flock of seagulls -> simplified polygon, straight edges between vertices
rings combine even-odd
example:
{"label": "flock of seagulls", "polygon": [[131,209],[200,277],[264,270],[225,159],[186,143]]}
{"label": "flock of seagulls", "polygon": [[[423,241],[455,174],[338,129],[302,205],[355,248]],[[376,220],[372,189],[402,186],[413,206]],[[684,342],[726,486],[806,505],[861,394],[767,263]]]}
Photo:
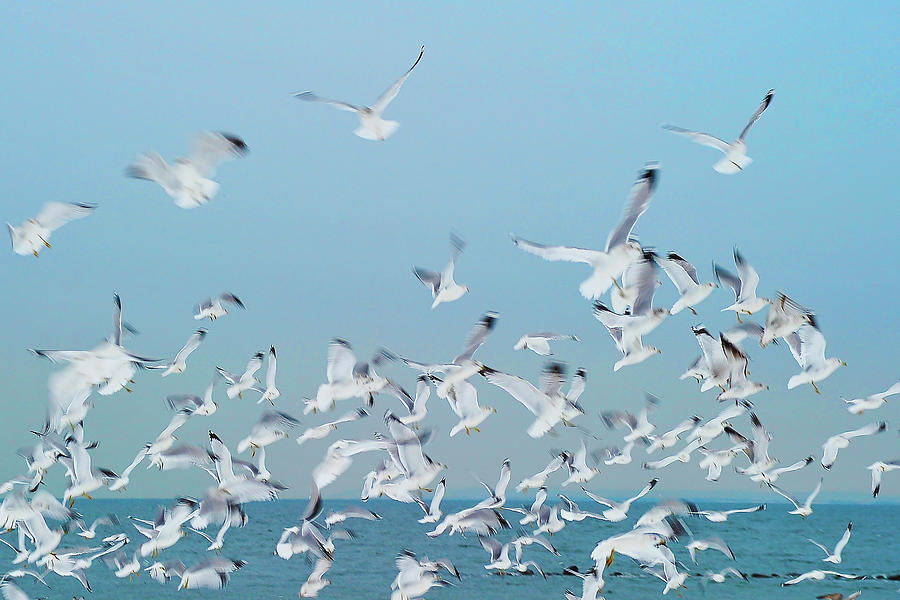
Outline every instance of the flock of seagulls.
{"label": "flock of seagulls", "polygon": [[[328,572],[355,535],[339,526],[350,520],[380,521],[383,517],[359,505],[325,512],[325,491],[357,461],[373,457],[359,500],[381,497],[421,507],[427,538],[474,535],[485,552],[484,570],[509,575],[544,572],[541,558],[561,555],[551,536],[588,519],[620,524],[629,518],[634,503],[665,487],[666,468],[695,459],[711,482],[727,476],[747,477],[793,504],[789,514],[810,517],[825,476],[802,503],[774,482],[814,462],[812,455],[782,468],[767,431],[749,398],[770,385],[751,380],[745,342],[788,349],[801,368],[785,387],[818,386],[846,362],[825,356],[826,341],[813,312],[779,291],[773,300],[759,296],[760,275],[736,248],[733,255],[737,275],[715,263],[715,281],[703,281],[696,267],[676,251],[661,256],[632,236],[659,184],[660,165],[648,164],[639,172],[619,220],[601,250],[535,243],[513,235],[514,246],[547,261],[585,263],[592,272],[577,288],[622,355],[611,369],[632,368],[662,351],[644,342],[665,319],[686,311],[697,317],[721,284],[732,290],[735,299],[720,310],[735,312],[739,325],[717,335],[699,323],[686,323],[701,352],[680,378],[696,380],[701,393],[713,390],[722,406],[714,416],[688,415],[660,429],[653,415],[659,400],[650,396],[638,415],[624,410],[602,410],[601,421],[621,442],[589,453],[595,433],[578,421],[597,409],[584,401],[587,386],[584,368],[569,376],[564,362],[549,358],[537,379],[495,369],[475,357],[499,323],[499,314],[487,311],[471,329],[459,354],[443,362],[423,363],[380,347],[368,362],[359,361],[349,341],[335,337],[328,346],[324,380],[302,404],[305,418],[323,420],[302,430],[277,387],[277,350],[252,351],[244,369],[233,373],[219,366],[202,396],[177,392],[165,398],[172,417],[158,435],[148,437],[129,464],[114,470],[93,465],[88,425],[95,398],[131,390],[139,370],[174,377],[189,369],[189,356],[207,345],[210,329],[197,329],[169,361],[145,357],[124,346],[136,332],[124,319],[121,299],[115,295],[113,332],[89,350],[31,350],[59,366],[49,377],[47,415],[32,447],[23,450],[25,472],[1,484],[0,523],[18,538],[0,540],[13,552],[12,567],[0,580],[0,591],[7,600],[28,598],[13,580],[28,576],[49,587],[51,575],[75,578],[90,592],[87,573],[98,558],[121,579],[145,572],[162,585],[177,581],[178,589],[222,589],[246,562],[222,556],[230,529],[248,527],[247,503],[273,501],[286,489],[265,466],[267,447],[292,438],[314,457],[313,443],[331,438],[312,471],[309,503],[299,520],[269,542],[274,555],[286,561],[299,554],[314,562],[298,596],[315,598],[329,585]],[[425,451],[437,418],[427,404],[432,395],[446,401],[457,419],[448,436],[477,435],[486,418],[525,408],[533,419],[521,440],[571,430],[582,438],[569,449],[556,451],[545,468],[518,481],[515,491],[535,495],[530,506],[508,506],[507,487],[514,481],[511,460],[503,461],[496,485],[482,483],[486,496],[465,509],[447,514],[441,504],[451,480],[445,464]],[[740,561],[723,537],[694,538],[686,520],[703,517],[727,534],[726,522],[737,514],[748,520],[766,504],[725,511],[702,509],[691,501],[662,497],[630,527],[596,543],[585,570],[566,570],[583,581],[580,593],[559,590],[569,600],[598,600],[605,586],[604,573],[619,555],[633,559],[647,576],[662,580],[661,594],[682,589],[689,574],[678,544],[696,565],[709,549]],[[196,137],[190,156],[169,164],[156,153],[143,154],[126,170],[128,176],[157,182],[181,209],[197,208],[211,201],[220,186],[211,179],[220,163],[246,154],[248,145],[235,135],[205,131]],[[139,465],[196,472],[208,485],[201,498],[181,497],[149,519],[129,517],[131,528],[113,514],[87,524],[74,506],[102,487],[123,493]],[[390,586],[392,600],[412,600],[464,576],[447,558],[434,560],[398,548],[397,574]],[[18,227],[8,226],[15,254],[38,256],[56,228],[93,213],[95,206],[54,202]],[[261,405],[260,417],[232,447],[209,427],[206,439],[183,443],[176,434],[189,421],[207,418],[224,408],[247,397]],[[424,46],[411,67],[370,107],[360,107],[302,91],[300,100],[321,102],[358,114],[357,137],[385,141],[399,126],[381,116],[423,57]],[[729,175],[750,165],[744,139],[774,99],[771,89],[734,143],[668,125],[668,130],[725,153],[713,169]],[[455,281],[455,264],[466,244],[451,234],[451,259],[441,273],[413,266],[414,276],[432,292],[432,310],[471,292]],[[622,468],[634,462],[657,475],[632,497],[616,502],[598,494],[597,476],[606,468]],[[851,442],[886,431],[886,422],[880,421],[825,439],[821,466],[827,471]],[[209,328],[235,308],[247,308],[236,295],[226,292],[196,304],[193,319],[209,319]],[[551,358],[558,343],[581,341],[575,334],[525,333],[513,347]],[[187,534],[204,538],[211,554],[197,557],[190,566],[164,555]],[[900,381],[883,392],[844,402],[853,416],[877,410],[900,391]],[[347,436],[346,427],[381,412],[384,431],[359,440]],[[833,577],[859,580],[866,576],[815,569],[782,582],[786,586]],[[661,285],[660,268],[675,287],[679,299],[669,308],[654,306],[654,295]],[[823,561],[839,565],[852,533],[852,522],[832,550],[810,539],[825,555]],[[877,496],[885,473],[900,469],[900,459],[870,464],[873,496]],[[57,495],[42,489],[47,473],[58,467],[65,471],[68,486]],[[747,581],[745,573],[732,567],[705,575],[709,582]],[[554,500],[550,485],[581,490],[592,504],[583,508],[561,492]],[[486,389],[499,388],[505,401],[499,408],[481,406],[478,395]],[[378,373],[392,367],[405,368],[416,389],[410,395],[403,380]],[[763,325],[746,319],[767,310]],[[72,535],[93,544],[72,546]],[[508,538],[514,520],[521,529]],[[44,572],[24,570],[25,563]]]}

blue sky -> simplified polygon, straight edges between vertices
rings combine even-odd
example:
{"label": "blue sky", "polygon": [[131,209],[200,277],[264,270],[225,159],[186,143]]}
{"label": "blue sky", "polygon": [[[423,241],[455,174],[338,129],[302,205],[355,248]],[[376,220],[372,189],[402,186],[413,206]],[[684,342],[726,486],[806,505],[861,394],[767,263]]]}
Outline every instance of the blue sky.
{"label": "blue sky", "polygon": [[[101,439],[94,461],[118,470],[169,420],[162,398],[171,393],[201,393],[218,364],[236,371],[253,352],[277,345],[282,409],[294,413],[324,378],[327,341],[338,335],[351,341],[362,359],[381,345],[426,361],[455,356],[471,324],[486,310],[499,310],[502,320],[480,358],[491,366],[537,379],[539,357],[513,353],[511,346],[524,331],[553,329],[577,333],[584,342],[560,346],[558,358],[589,370],[586,426],[599,429],[598,409],[639,407],[645,390],[664,399],[656,418],[661,429],[692,413],[710,416],[719,409],[713,397],[676,378],[699,351],[688,327],[700,320],[713,330],[734,324],[726,291],[713,293],[696,319],[685,312],[670,319],[647,339],[664,353],[638,367],[611,372],[618,353],[576,290],[587,271],[581,265],[549,264],[515,249],[508,233],[548,243],[602,247],[640,167],[649,160],[662,163],[657,195],[635,230],[645,244],[682,253],[709,279],[713,260],[728,266],[735,244],[761,274],[760,293],[784,292],[816,310],[831,353],[850,363],[821,386],[823,394],[784,388],[796,366],[785,348],[750,349],[753,375],[773,389],[756,397],[759,416],[774,434],[773,451],[786,464],[820,450],[824,438],[882,417],[892,425],[887,434],[854,442],[827,476],[823,494],[867,493],[869,462],[900,457],[894,403],[867,417],[851,418],[838,398],[874,394],[896,381],[897,213],[890,163],[898,136],[898,20],[883,11],[843,5],[715,5],[711,12],[684,5],[579,4],[552,8],[515,4],[404,7],[370,2],[347,6],[294,4],[252,10],[238,3],[157,3],[141,9],[119,5],[7,5],[0,9],[5,49],[0,64],[6,91],[0,137],[6,148],[0,198],[3,219],[18,224],[50,200],[98,203],[96,214],[59,231],[40,260],[1,253],[3,340],[5,434],[0,442],[0,470],[11,477],[22,469],[14,449],[25,445],[43,416],[50,365],[26,353],[28,347],[90,348],[108,332],[114,291],[122,295],[127,319],[142,332],[130,345],[143,354],[170,357],[196,327],[190,308],[200,299],[227,289],[242,297],[248,309],[213,324],[185,374],[165,379],[141,372],[133,393],[99,398],[87,424],[88,437]],[[541,469],[551,448],[577,445],[574,434],[534,441],[526,439],[527,412],[502,392],[479,383],[481,402],[501,409],[470,439],[445,439],[453,421],[446,406],[432,398],[436,436],[428,452],[451,466],[447,490],[473,488],[472,472],[492,480],[503,457],[512,457],[514,480]],[[192,135],[206,128],[236,133],[247,141],[249,156],[221,166],[219,195],[206,207],[183,212],[154,184],[125,178],[122,171],[141,151],[156,150],[169,159],[187,153]],[[357,103],[370,103],[411,64],[421,43],[427,47],[422,61],[385,115],[402,125],[385,144],[357,139],[354,116],[292,99],[302,89]],[[772,105],[747,138],[753,165],[736,177],[714,173],[715,152],[662,131],[668,122],[733,140],[769,88],[777,89]],[[457,279],[473,292],[432,312],[428,293],[410,273],[412,263],[439,269],[447,261],[447,232],[457,230],[469,243],[457,265]],[[186,425],[182,441],[200,442],[211,427],[233,446],[261,411],[252,401],[222,401],[218,415]],[[667,488],[705,496],[759,494],[757,485],[731,476],[709,485],[693,462],[661,474]],[[272,471],[303,497],[309,470],[327,446],[325,441],[299,448],[288,442],[272,447]],[[192,473],[138,473],[128,490],[136,497],[200,492]],[[605,468],[595,488],[636,489],[649,478],[636,461],[627,468]],[[362,459],[330,492],[353,495],[374,459]],[[817,465],[783,482],[788,489],[809,490],[822,472]],[[378,402],[374,417],[345,433],[369,436],[393,400]],[[412,389],[413,373],[392,367],[390,373]],[[668,281],[657,297],[665,306],[675,298]],[[886,479],[885,495],[900,496],[900,483]],[[619,435],[603,430],[602,446]]]}

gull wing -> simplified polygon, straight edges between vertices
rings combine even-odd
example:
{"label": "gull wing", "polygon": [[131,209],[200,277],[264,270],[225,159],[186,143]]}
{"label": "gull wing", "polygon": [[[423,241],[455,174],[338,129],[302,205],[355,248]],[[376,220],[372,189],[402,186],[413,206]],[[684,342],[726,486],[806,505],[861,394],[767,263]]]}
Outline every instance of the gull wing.
{"label": "gull wing", "polygon": [[608,253],[613,247],[626,243],[637,220],[648,208],[654,190],[658,183],[658,165],[646,165],[639,175],[631,190],[629,198],[626,202],[622,218],[619,224],[610,232],[605,249]]}
{"label": "gull wing", "polygon": [[177,364],[185,361],[190,354],[198,347],[204,339],[207,333],[207,329],[199,329],[193,334],[177,354],[173,362]]}
{"label": "gull wing", "polygon": [[294,97],[301,100],[319,102],[331,105],[340,110],[351,112],[359,112],[360,108],[345,102],[324,98],[309,91],[294,94]]}
{"label": "gull wing", "polygon": [[697,274],[696,268],[690,263],[674,252],[670,252],[666,258],[658,261],[666,274],[678,290],[680,294],[684,294],[695,286],[700,284]]}
{"label": "gull wing", "polygon": [[200,174],[205,177],[211,177],[214,173],[217,166],[226,159],[241,157],[248,152],[248,147],[242,139],[234,135],[220,132],[203,132],[196,137],[193,144],[190,159]]}
{"label": "gull wing", "polygon": [[483,315],[469,333],[465,342],[464,348],[461,354],[454,358],[453,363],[459,364],[466,360],[471,360],[475,353],[484,343],[496,325],[499,315],[497,312],[489,311]]}
{"label": "gull wing", "polygon": [[357,361],[349,343],[345,340],[338,338],[334,338],[329,344],[328,352],[327,371],[326,375],[329,383],[348,380],[353,377],[353,370]]}
{"label": "gull wing", "polygon": [[741,295],[741,279],[736,276],[732,273],[714,262],[713,267],[717,280],[722,284],[728,286],[733,292],[737,301]]}
{"label": "gull wing", "polygon": [[763,113],[768,107],[774,95],[774,89],[770,89],[767,93],[760,104],[739,136],[737,141],[743,141],[752,125],[761,117]]}
{"label": "gull wing", "polygon": [[740,302],[756,296],[756,292],[759,281],[759,277],[756,271],[743,257],[735,247],[734,252],[734,259],[740,279],[740,296],[736,299]]}
{"label": "gull wing", "polygon": [[555,261],[578,262],[593,265],[601,261],[605,258],[606,254],[600,251],[575,247],[557,246],[549,246],[536,243],[514,236],[512,236],[513,243],[521,249],[525,251],[536,255],[548,261]]}
{"label": "gull wing", "polygon": [[429,287],[431,287],[433,296],[437,294],[441,284],[442,277],[439,273],[426,269],[415,266],[413,266],[413,272],[420,282]]}
{"label": "gull wing", "polygon": [[55,230],[70,221],[88,216],[95,210],[96,205],[73,203],[50,202],[45,204],[41,211],[35,218],[39,224],[51,231]]}
{"label": "gull wing", "polygon": [[663,128],[673,133],[686,137],[695,143],[714,148],[724,153],[728,152],[730,148],[730,144],[721,139],[702,132],[690,130],[675,126],[669,125],[664,125]]}
{"label": "gull wing", "polygon": [[371,108],[374,113],[380,115],[398,94],[402,86],[410,75],[413,70],[418,64],[424,53],[424,45],[423,45],[415,61],[411,67],[394,83],[375,101]]}

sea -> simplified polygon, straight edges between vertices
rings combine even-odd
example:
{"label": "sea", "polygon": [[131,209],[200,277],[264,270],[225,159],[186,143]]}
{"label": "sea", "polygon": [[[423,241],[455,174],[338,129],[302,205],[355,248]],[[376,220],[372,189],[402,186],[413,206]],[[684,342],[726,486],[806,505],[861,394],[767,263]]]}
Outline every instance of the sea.
{"label": "sea", "polygon": [[[863,591],[862,599],[900,598],[900,504],[816,504],[812,515],[805,519],[788,513],[788,504],[768,503],[766,511],[732,515],[726,523],[711,523],[697,516],[685,520],[694,537],[719,536],[734,550],[735,561],[712,549],[698,554],[699,564],[693,564],[684,546],[690,537],[669,545],[688,569],[687,588],[668,595],[686,598],[713,598],[726,600],[811,599],[826,593]],[[500,575],[483,569],[488,557],[475,536],[429,538],[424,534],[432,527],[416,523],[422,515],[420,508],[380,499],[367,502],[364,506],[384,517],[379,521],[349,520],[342,525],[355,535],[355,539],[336,542],[335,563],[326,576],[332,583],[320,592],[319,598],[364,600],[389,598],[396,571],[395,556],[407,549],[422,557],[451,559],[461,573],[461,580],[452,579],[452,587],[431,589],[428,599],[506,600],[545,600],[564,597],[566,588],[581,596],[581,579],[562,573],[566,567],[591,568],[590,552],[600,540],[627,530],[652,503],[634,503],[626,521],[615,524],[590,520],[570,524],[550,538],[562,556],[557,557],[537,546],[526,547],[523,560],[535,560],[547,575]],[[163,586],[144,574],[131,580],[118,578],[99,560],[87,573],[93,592],[87,592],[75,579],[49,575],[50,590],[29,578],[16,581],[31,598],[113,600],[180,598],[213,599],[295,599],[313,564],[299,555],[286,561],[273,554],[282,530],[296,524],[307,502],[300,500],[281,500],[276,502],[247,504],[248,525],[228,531],[222,556],[247,561],[223,590],[177,590],[178,578]],[[129,515],[152,520],[162,500],[80,500],[75,507],[89,520],[110,512],[120,517],[120,526],[100,528],[96,539],[122,530],[130,536],[129,556],[138,548],[142,538],[127,519]],[[617,556],[605,573],[604,596],[609,599],[636,600],[660,597],[665,583],[644,572],[627,557]],[[179,559],[189,566],[208,557],[207,542],[191,532],[175,546],[163,552],[157,560],[165,561]],[[812,569],[829,569],[868,577],[864,580],[809,581],[783,588],[781,582]],[[824,553],[806,539],[810,537],[831,548],[842,535],[849,521],[853,522],[852,536],[839,566],[823,562]],[[704,573],[732,566],[748,574],[748,582],[731,577],[721,584],[705,581]],[[500,532],[495,538],[504,543],[518,534],[518,514],[506,513],[513,529]],[[700,503],[700,509],[724,510],[752,506],[753,503]],[[445,500],[442,507],[445,513],[471,506],[475,501]],[[324,510],[337,509],[360,501],[329,500]],[[83,545],[83,539],[68,535],[61,546]],[[596,509],[589,500],[577,501],[584,511]],[[0,560],[4,552],[12,559],[12,551],[0,545]],[[149,558],[141,559],[145,567],[154,562]],[[530,503],[509,501],[511,507]],[[14,543],[15,533],[5,536]]]}

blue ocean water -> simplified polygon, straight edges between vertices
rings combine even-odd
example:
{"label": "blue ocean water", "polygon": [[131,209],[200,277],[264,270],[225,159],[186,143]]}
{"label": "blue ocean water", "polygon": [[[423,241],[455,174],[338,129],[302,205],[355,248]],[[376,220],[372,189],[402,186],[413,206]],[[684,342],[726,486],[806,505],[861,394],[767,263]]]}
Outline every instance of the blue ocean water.
{"label": "blue ocean water", "polygon": [[[693,565],[681,542],[670,546],[692,575],[681,592],[683,598],[724,598],[729,600],[806,599],[837,590],[846,594],[862,588],[863,598],[878,599],[896,597],[900,582],[883,577],[900,575],[900,505],[814,504],[814,513],[807,519],[787,514],[788,504],[770,503],[764,512],[732,515],[726,523],[711,523],[699,517],[686,520],[695,537],[721,536],[735,552],[735,562],[714,550],[698,553],[699,565]],[[526,547],[524,560],[536,560],[547,573],[546,581],[538,575],[496,575],[483,570],[488,557],[475,536],[427,538],[423,533],[429,529],[415,521],[422,516],[418,506],[373,499],[366,506],[384,517],[380,522],[349,520],[343,525],[357,535],[355,540],[337,542],[334,565],[326,577],[333,583],[320,592],[320,598],[388,599],[395,574],[394,557],[405,548],[430,558],[450,558],[461,572],[461,581],[453,580],[453,587],[430,590],[428,599],[530,599],[561,598],[567,587],[580,595],[581,579],[561,573],[566,566],[577,565],[582,571],[591,567],[590,552],[599,540],[628,529],[652,503],[635,503],[625,522],[614,524],[590,520],[570,524],[550,538],[561,554],[559,558],[536,546]],[[131,581],[117,579],[99,560],[87,573],[94,593],[86,592],[75,579],[49,576],[51,591],[30,580],[20,580],[19,585],[33,597],[67,598],[83,596],[98,600],[134,600],[181,597],[235,599],[294,599],[313,566],[300,555],[285,562],[272,553],[283,528],[296,524],[306,501],[285,500],[272,503],[247,505],[248,526],[227,532],[223,556],[247,561],[246,566],[234,574],[226,590],[177,591],[177,578],[164,586],[143,575]],[[617,557],[606,572],[605,596],[627,600],[660,597],[664,583],[643,572],[625,557]],[[132,554],[141,538],[127,520],[128,515],[152,519],[161,500],[97,500],[90,502],[81,499],[76,507],[88,520],[111,511],[122,519],[121,527],[98,531],[104,536],[119,530],[127,532],[133,543],[125,549]],[[189,565],[204,559],[208,542],[191,533],[158,557],[162,562],[178,558]],[[806,582],[784,589],[779,585],[793,574],[832,567],[837,571],[869,576],[867,580]],[[831,548],[852,519],[853,533],[840,565],[824,564],[822,552],[806,540],[808,536]],[[749,583],[730,578],[722,584],[704,582],[703,572],[720,570],[731,565],[751,575]],[[517,514],[507,513],[514,529],[501,532],[496,538],[504,543],[516,535]],[[701,507],[721,510],[754,505],[750,503],[701,503]],[[442,507],[446,512],[464,508],[473,502],[446,500]],[[336,500],[326,502],[325,511],[360,502]],[[83,545],[81,538],[69,535],[63,545]],[[588,511],[591,502],[577,500]]]}

